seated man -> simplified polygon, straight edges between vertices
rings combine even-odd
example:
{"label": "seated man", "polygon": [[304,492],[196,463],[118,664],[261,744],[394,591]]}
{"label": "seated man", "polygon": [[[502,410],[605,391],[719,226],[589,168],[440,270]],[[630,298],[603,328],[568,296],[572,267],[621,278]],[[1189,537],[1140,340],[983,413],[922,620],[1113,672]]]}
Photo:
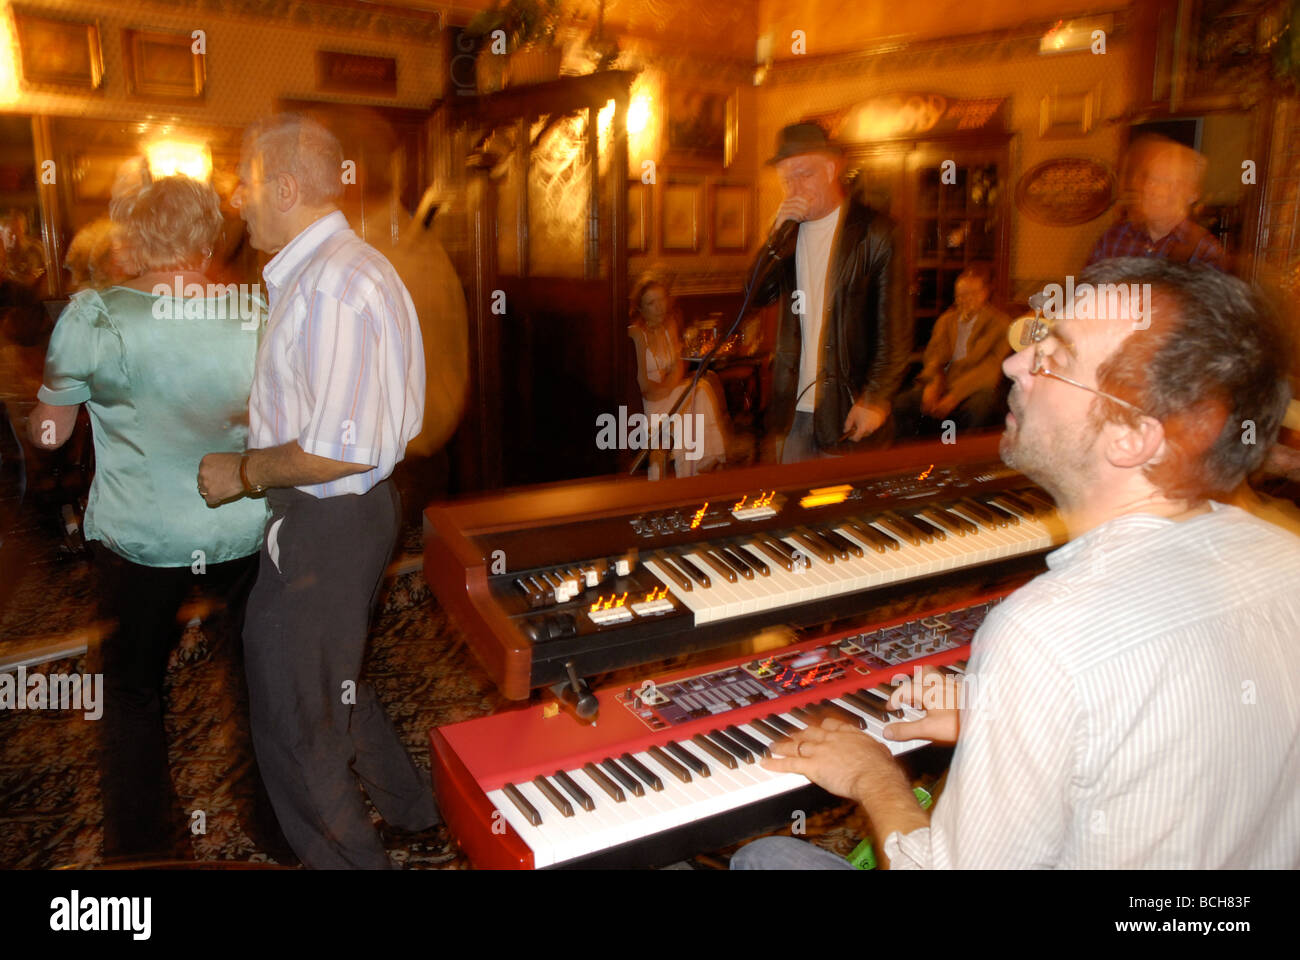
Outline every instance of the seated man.
{"label": "seated man", "polygon": [[[980,696],[960,710],[931,711],[925,720],[931,738],[960,736],[944,790],[929,816],[918,807],[904,775],[881,744],[840,722],[801,730],[766,764],[773,770],[800,772],[833,792],[863,803],[884,856],[896,867],[1272,868],[1300,866],[1300,597],[1300,538],[1212,498],[1231,490],[1263,460],[1288,401],[1284,335],[1258,295],[1231,276],[1156,259],[1106,261],[1083,273],[1085,282],[1150,283],[1149,329],[1136,329],[1126,310],[1105,306],[1099,319],[1063,319],[1003,365],[1013,383],[1002,456],[1053,494],[1072,539],[1048,557],[1048,570],[992,610],[974,640],[969,666]],[[801,841],[776,837],[744,847],[732,867],[788,866],[790,850],[808,851]],[[814,865],[846,865],[823,850]]]}
{"label": "seated man", "polygon": [[1089,265],[1104,259],[1127,257],[1152,257],[1227,270],[1227,255],[1217,239],[1192,219],[1193,208],[1199,197],[1207,163],[1203,156],[1190,148],[1158,136],[1147,136],[1136,142],[1126,157],[1125,191],[1128,197],[1128,216],[1105,231],[1098,240],[1088,260]]}
{"label": "seated man", "polygon": [[942,421],[951,417],[960,429],[976,429],[997,424],[1004,413],[1001,368],[1002,359],[1012,350],[1006,334],[1011,322],[1007,315],[989,304],[990,280],[987,267],[972,265],[959,276],[955,284],[955,304],[939,317],[925,351],[923,367],[915,385],[895,403],[900,434],[916,434],[924,428],[920,415]]}

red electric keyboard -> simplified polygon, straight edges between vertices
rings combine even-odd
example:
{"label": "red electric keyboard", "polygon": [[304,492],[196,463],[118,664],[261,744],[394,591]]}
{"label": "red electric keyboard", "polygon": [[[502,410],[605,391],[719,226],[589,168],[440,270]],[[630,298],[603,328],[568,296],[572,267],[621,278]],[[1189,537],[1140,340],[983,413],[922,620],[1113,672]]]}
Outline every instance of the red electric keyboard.
{"label": "red electric keyboard", "polygon": [[770,651],[601,691],[598,725],[582,725],[565,712],[540,704],[430,731],[434,786],[443,816],[460,845],[477,868],[656,867],[790,823],[795,813],[826,802],[828,796],[800,775],[767,772],[759,762],[778,738],[829,715],[853,723],[898,754],[927,745],[927,741],[886,742],[881,734],[884,723],[923,715],[909,708],[891,716],[887,711],[888,684],[928,664],[957,675],[964,672],[972,635],[1001,592],[864,630],[844,631]]}

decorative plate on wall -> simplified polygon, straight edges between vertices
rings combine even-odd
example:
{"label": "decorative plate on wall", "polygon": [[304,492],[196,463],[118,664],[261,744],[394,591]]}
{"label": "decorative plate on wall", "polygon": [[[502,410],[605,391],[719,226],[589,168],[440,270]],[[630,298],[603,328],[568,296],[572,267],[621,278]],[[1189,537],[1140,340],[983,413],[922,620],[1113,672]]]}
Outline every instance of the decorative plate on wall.
{"label": "decorative plate on wall", "polygon": [[1043,161],[1022,176],[1016,190],[1016,205],[1021,212],[1037,222],[1054,226],[1073,226],[1093,220],[1111,207],[1116,200],[1116,179],[1110,168],[1100,161],[1090,158],[1072,158],[1064,157]]}

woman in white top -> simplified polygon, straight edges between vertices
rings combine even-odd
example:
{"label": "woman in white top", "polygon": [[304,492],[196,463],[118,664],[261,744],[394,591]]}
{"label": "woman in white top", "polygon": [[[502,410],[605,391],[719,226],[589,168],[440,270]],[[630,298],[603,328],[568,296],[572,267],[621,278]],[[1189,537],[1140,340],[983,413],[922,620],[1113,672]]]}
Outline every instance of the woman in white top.
{"label": "woman in white top", "polygon": [[[636,349],[639,383],[646,415],[667,414],[690,384],[691,377],[681,354],[680,335],[665,285],[656,279],[646,279],[637,285],[632,298],[632,322],[628,330]],[[707,376],[698,383],[693,395],[678,412],[683,415],[683,436],[674,431],[672,440],[673,458],[677,476],[684,477],[718,468],[726,460],[725,409],[719,401],[720,393],[711,377]],[[652,450],[649,473],[651,480],[663,476],[665,456],[662,450]],[[685,414],[693,417],[688,425]]]}

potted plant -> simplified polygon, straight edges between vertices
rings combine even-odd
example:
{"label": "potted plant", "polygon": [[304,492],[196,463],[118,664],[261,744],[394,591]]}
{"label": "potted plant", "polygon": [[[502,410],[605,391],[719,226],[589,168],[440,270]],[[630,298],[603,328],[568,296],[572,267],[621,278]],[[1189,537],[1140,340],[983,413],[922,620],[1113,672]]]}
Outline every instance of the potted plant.
{"label": "potted plant", "polygon": [[[540,82],[558,77],[563,51],[553,43],[560,18],[560,0],[494,0],[492,6],[478,14],[467,27],[466,34],[477,39],[480,44],[477,67],[479,72],[480,92],[490,92],[501,87],[506,82],[513,84]],[[484,90],[484,79],[491,89]],[[499,76],[504,82],[495,83]]]}

